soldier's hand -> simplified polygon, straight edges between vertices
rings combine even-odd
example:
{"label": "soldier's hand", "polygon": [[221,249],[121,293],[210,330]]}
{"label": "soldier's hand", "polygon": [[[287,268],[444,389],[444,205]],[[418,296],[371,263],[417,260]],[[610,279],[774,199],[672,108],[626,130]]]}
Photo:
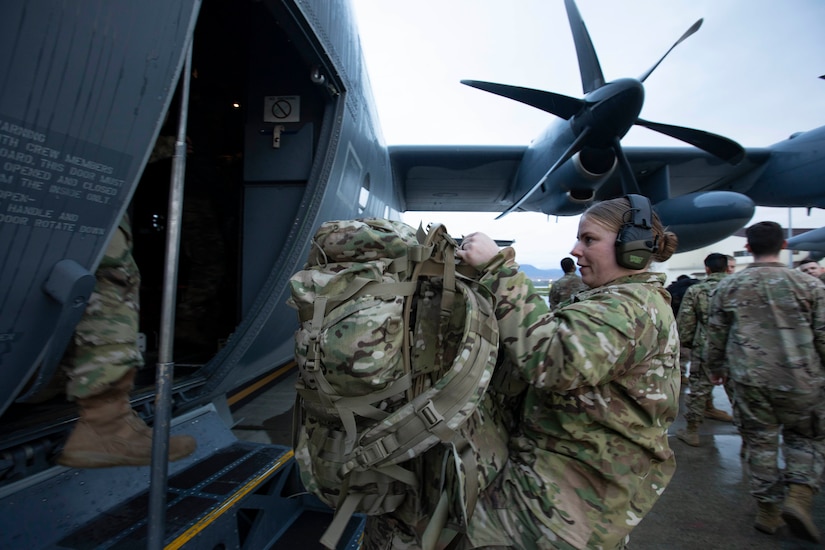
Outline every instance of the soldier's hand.
{"label": "soldier's hand", "polygon": [[493,239],[484,233],[476,232],[468,235],[463,238],[460,249],[456,251],[456,255],[464,262],[474,267],[478,267],[483,265],[490,261],[499,251],[498,246]]}

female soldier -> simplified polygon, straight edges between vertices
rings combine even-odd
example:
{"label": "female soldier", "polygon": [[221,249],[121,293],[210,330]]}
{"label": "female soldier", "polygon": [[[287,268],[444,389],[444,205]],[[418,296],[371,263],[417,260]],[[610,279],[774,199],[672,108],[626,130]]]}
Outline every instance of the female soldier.
{"label": "female soldier", "polygon": [[639,523],[666,487],[675,469],[675,458],[668,444],[667,429],[677,415],[680,378],[678,359],[679,340],[663,274],[647,272],[650,261],[666,261],[674,252],[678,241],[673,233],[665,231],[645,198],[637,195],[597,203],[581,216],[576,244],[571,252],[589,289],[578,293],[570,304],[551,313],[529,280],[518,268],[512,247],[499,250],[494,241],[480,232],[465,237],[457,256],[485,273],[481,280],[497,297],[496,313],[505,350],[518,375],[527,383],[516,429],[510,440],[510,459],[494,484],[486,491],[474,513],[463,547],[565,548],[623,548],[633,527]]}

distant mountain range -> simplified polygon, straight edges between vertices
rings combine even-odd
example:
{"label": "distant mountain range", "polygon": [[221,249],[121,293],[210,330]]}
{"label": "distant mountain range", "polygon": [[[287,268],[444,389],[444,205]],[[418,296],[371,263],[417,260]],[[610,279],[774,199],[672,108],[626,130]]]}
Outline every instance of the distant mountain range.
{"label": "distant mountain range", "polygon": [[563,271],[560,269],[540,269],[528,264],[521,264],[519,269],[523,272],[533,281],[540,281],[557,280],[563,276]]}

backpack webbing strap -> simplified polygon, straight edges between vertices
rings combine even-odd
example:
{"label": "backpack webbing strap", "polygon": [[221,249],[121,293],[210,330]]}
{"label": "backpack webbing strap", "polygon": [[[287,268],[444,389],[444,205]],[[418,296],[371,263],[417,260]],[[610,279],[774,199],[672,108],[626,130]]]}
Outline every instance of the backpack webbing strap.
{"label": "backpack webbing strap", "polygon": [[334,549],[341,537],[351,517],[363,500],[367,497],[376,498],[375,493],[367,493],[350,489],[350,485],[365,486],[376,486],[385,488],[384,494],[377,495],[379,502],[390,509],[394,509],[401,505],[406,496],[405,494],[389,494],[387,491],[392,480],[396,480],[416,489],[418,485],[418,477],[412,472],[397,465],[390,465],[363,472],[352,472],[344,481],[341,488],[341,494],[344,498],[337,504],[332,521],[320,540],[323,545],[330,549]]}
{"label": "backpack webbing strap", "polygon": [[[320,336],[323,329],[336,323],[342,318],[352,314],[357,309],[348,309],[331,316],[327,315],[338,303],[342,302],[341,296],[346,295],[348,300],[360,294],[396,296],[400,294],[409,296],[415,292],[415,283],[378,283],[374,281],[365,281],[359,278],[356,284],[351,284],[342,294],[334,296],[334,300],[331,304],[327,295],[318,295],[313,305],[313,312],[308,331],[308,347],[305,364],[305,369],[319,387],[315,394],[321,406],[327,409],[336,409],[347,434],[346,446],[349,451],[354,447],[357,435],[357,427],[353,413],[357,413],[367,417],[375,418],[378,409],[369,407],[370,403],[410,390],[410,375],[408,371],[387,389],[372,394],[368,397],[342,398],[326,379],[319,364],[320,356]],[[372,303],[364,302],[359,308],[371,307]],[[307,400],[312,400],[307,392]]]}
{"label": "backpack webbing strap", "polygon": [[[320,334],[325,327],[333,325],[345,317],[361,309],[372,307],[372,303],[366,302],[362,303],[359,308],[352,308],[339,312],[335,315],[327,317],[328,313],[345,300],[339,295],[334,296],[332,300],[326,295],[317,295],[312,305],[312,314],[309,320],[310,325],[307,331],[309,344],[305,364],[306,371],[314,373],[318,379],[322,390],[329,395],[336,395],[336,393],[323,378],[318,364],[320,352]],[[347,299],[364,294],[379,296],[387,295],[392,296],[400,295],[407,296],[412,295],[415,291],[415,285],[408,283],[378,283],[374,281],[368,281],[364,284],[351,286],[346,291]]]}
{"label": "backpack webbing strap", "polygon": [[[429,391],[415,399],[412,403],[395,412],[381,423],[388,427],[384,434],[367,443],[363,443],[353,450],[352,458],[342,466],[342,472],[367,469],[379,465],[397,462],[409,458],[409,450],[421,444],[429,438],[433,439],[429,447],[439,441],[447,442],[456,440],[460,437],[456,431],[450,427],[448,421],[462,406],[467,404],[480,385],[482,376],[464,376],[455,379],[449,387],[441,390]],[[484,372],[484,361],[463,370],[468,371],[474,370]]]}
{"label": "backpack webbing strap", "polygon": [[366,493],[348,493],[343,502],[338,506],[328,527],[320,539],[320,543],[325,547],[331,550],[335,549],[348,523],[361,501],[364,497]]}
{"label": "backpack webbing strap", "polygon": [[[430,388],[399,409],[377,426],[362,435],[362,444],[353,451],[353,458],[342,467],[342,471],[360,470],[408,459],[410,450],[434,435],[432,443],[453,441],[457,433],[449,426],[449,421],[488,384],[497,354],[497,331],[494,327],[491,308],[482,308],[468,287],[461,282],[459,287],[467,299],[469,321],[464,339],[468,345],[460,351],[452,367],[436,387]],[[478,316],[478,323],[472,322]]]}
{"label": "backpack webbing strap", "polygon": [[385,399],[406,391],[410,386],[410,375],[404,375],[386,388],[380,392],[374,392],[368,396],[348,397],[339,398],[333,401],[335,407],[346,432],[345,445],[345,452],[349,454],[355,446],[357,438],[357,425],[355,419],[355,415],[381,420],[385,419],[390,414],[370,405],[371,403]]}
{"label": "backpack webbing strap", "polygon": [[341,408],[349,408],[360,416],[377,420],[384,420],[390,413],[371,405],[406,391],[410,384],[410,378],[405,375],[390,383],[382,390],[373,392],[367,395],[350,397],[334,396],[327,398],[327,396],[321,397],[317,389],[296,387],[296,391],[301,395],[305,407],[317,416],[324,419],[337,419]]}
{"label": "backpack webbing strap", "polygon": [[[472,447],[466,439],[462,439],[461,441],[451,445],[451,455],[456,472],[456,480],[464,480],[464,484],[458,483],[459,487],[460,497],[458,501],[461,505],[462,518],[465,526],[468,524],[476,505],[480,491],[477,472],[478,468],[477,459]],[[460,471],[463,464],[466,474],[462,476]]]}
{"label": "backpack webbing strap", "polygon": [[[355,277],[344,289],[334,294],[318,293],[312,303],[297,307],[300,323],[313,319],[318,313],[318,300],[322,298],[325,300],[323,314],[327,314],[348,300],[366,295],[381,296],[411,296],[415,291],[415,284],[408,282],[380,282],[364,277]],[[406,257],[403,262],[406,264]]]}
{"label": "backpack webbing strap", "polygon": [[[445,472],[451,463],[453,466],[459,494],[458,503],[460,507],[462,526],[466,527],[469,523],[476,505],[479,492],[477,473],[477,461],[472,448],[466,438],[461,438],[461,442],[448,445],[443,458],[441,472],[438,478],[441,482],[439,493],[439,500],[421,537],[421,546],[423,550],[436,548],[436,543],[445,528],[449,514],[450,493],[445,485],[447,477]],[[468,475],[462,475],[461,470],[463,464]]]}

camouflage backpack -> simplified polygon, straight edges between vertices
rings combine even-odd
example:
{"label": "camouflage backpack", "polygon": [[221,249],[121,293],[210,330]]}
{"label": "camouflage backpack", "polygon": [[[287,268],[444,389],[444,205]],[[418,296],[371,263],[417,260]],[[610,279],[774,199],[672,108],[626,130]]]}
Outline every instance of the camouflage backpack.
{"label": "camouflage backpack", "polygon": [[456,270],[455,243],[442,225],[431,225],[426,233],[399,222],[372,218],[324,223],[316,232],[306,267],[291,278],[291,305],[298,310],[301,325],[295,336],[295,354],[299,369],[294,440],[295,455],[305,487],[337,511],[321,543],[333,549],[353,513],[390,514],[411,526],[433,515],[424,538],[431,540],[448,523],[460,530],[468,521],[479,491],[489,484],[507,459],[507,435],[494,413],[480,407],[493,374],[498,352],[498,330],[490,297],[483,288]]}

